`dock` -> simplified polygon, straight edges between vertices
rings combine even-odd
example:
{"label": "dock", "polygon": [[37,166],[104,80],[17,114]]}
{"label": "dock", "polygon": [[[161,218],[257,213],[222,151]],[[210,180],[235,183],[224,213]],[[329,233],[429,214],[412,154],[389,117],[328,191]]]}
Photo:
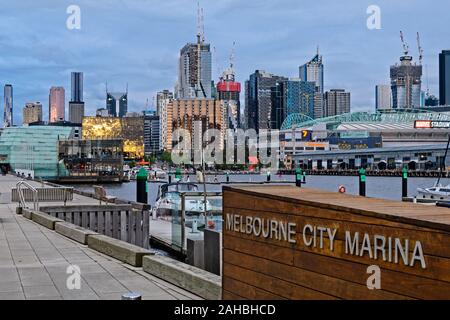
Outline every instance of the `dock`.
{"label": "dock", "polygon": [[[142,267],[134,267],[90,248],[72,240],[20,215],[16,214],[17,203],[11,203],[11,191],[20,179],[14,176],[9,175],[0,177],[0,300],[12,299],[41,300],[120,300],[122,295],[131,292],[137,292],[142,295],[142,300],[183,300],[200,299],[199,297],[168,282],[144,272]],[[78,266],[80,270],[81,284],[80,289],[69,289],[67,282],[70,275],[70,266]],[[98,205],[98,200],[87,197],[74,193],[72,202],[78,205]],[[36,187],[42,186],[39,182],[27,181]],[[55,205],[55,202],[49,203],[42,202],[42,206]]]}

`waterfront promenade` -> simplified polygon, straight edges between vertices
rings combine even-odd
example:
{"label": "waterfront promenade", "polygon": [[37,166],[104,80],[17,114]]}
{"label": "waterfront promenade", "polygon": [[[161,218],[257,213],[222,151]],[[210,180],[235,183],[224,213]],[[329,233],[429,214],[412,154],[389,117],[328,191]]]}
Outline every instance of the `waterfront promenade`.
{"label": "waterfront promenade", "polygon": [[[103,299],[114,300],[120,299],[123,294],[129,292],[139,292],[144,300],[200,299],[197,296],[146,273],[140,268],[132,267],[112,258],[99,253],[16,214],[17,203],[11,203],[11,189],[15,187],[19,179],[13,176],[0,176],[0,300],[10,299],[93,300]],[[67,280],[70,275],[67,271],[68,266],[79,266],[81,273],[81,289],[68,289]],[[97,200],[74,194],[73,204],[99,204]],[[41,205],[58,205],[54,203],[41,203]],[[40,183],[31,182],[32,185],[40,186]]]}

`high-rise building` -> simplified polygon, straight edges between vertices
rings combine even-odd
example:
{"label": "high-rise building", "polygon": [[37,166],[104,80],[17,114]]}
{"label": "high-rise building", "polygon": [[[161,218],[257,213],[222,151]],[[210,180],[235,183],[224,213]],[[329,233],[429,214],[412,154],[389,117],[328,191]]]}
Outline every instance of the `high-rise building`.
{"label": "high-rise building", "polygon": [[247,127],[250,129],[255,129],[257,132],[262,129],[270,129],[272,107],[271,88],[275,86],[277,82],[286,80],[286,78],[268,73],[262,70],[256,70],[255,73],[251,74],[249,79],[246,83],[246,117],[248,122]]}
{"label": "high-rise building", "polygon": [[149,155],[161,152],[160,135],[160,117],[156,115],[156,111],[144,111],[144,145],[145,155]]}
{"label": "high-rise building", "polygon": [[384,110],[391,109],[391,89],[390,85],[376,85],[375,90],[375,106],[376,110]]}
{"label": "high-rise building", "polygon": [[127,114],[128,110],[128,89],[127,92],[107,92],[106,105],[109,115],[113,116],[114,117],[123,117]]}
{"label": "high-rise building", "polygon": [[[221,133],[220,142],[221,147],[223,147],[227,126],[226,111],[223,101],[211,99],[183,99],[185,100],[173,99],[165,106],[166,110],[166,122],[165,129],[160,130],[165,134],[165,150],[170,151],[173,147],[172,137],[175,130],[180,128],[188,130],[191,135],[192,142],[190,146],[194,146],[194,141],[195,137],[201,137],[206,130],[214,128],[220,130]],[[199,121],[201,124],[201,133],[198,127],[194,124]],[[195,152],[193,147],[193,152]]]}
{"label": "high-rise building", "polygon": [[390,70],[392,101],[392,108],[397,109],[419,108],[421,104],[421,87],[422,65],[413,64],[412,61],[413,60],[412,56],[405,55],[400,57],[400,65],[398,64],[391,66]]}
{"label": "high-rise building", "polygon": [[439,55],[439,101],[440,105],[450,105],[450,50],[443,50]]}
{"label": "high-rise building", "polygon": [[83,73],[81,72],[72,72],[71,75],[71,98],[70,102],[83,102]]}
{"label": "high-rise building", "polygon": [[63,87],[51,87],[49,97],[49,123],[52,123],[65,120],[65,91]]}
{"label": "high-rise building", "polygon": [[100,108],[96,110],[96,116],[99,117],[108,117],[110,116],[108,112],[108,109],[104,108]]}
{"label": "high-rise building", "polygon": [[271,88],[272,94],[271,125],[271,129],[281,129],[281,126],[286,117],[292,114],[299,113],[311,118],[315,117],[314,116],[315,86],[315,82],[308,82],[297,79],[291,79],[277,82],[275,86]]}
{"label": "high-rise building", "polygon": [[198,35],[197,43],[188,43],[180,50],[179,65],[179,69],[177,89],[177,99],[202,98],[210,99],[212,90],[212,58],[210,50],[210,43],[205,43],[200,35]]}
{"label": "high-rise building", "polygon": [[216,86],[217,90],[217,98],[225,102],[225,105],[227,109],[228,124],[229,128],[235,129],[240,127],[241,118],[240,115],[240,100],[241,84],[235,81],[235,76],[234,69],[231,63],[231,66],[223,72],[223,74]]}
{"label": "high-rise building", "polygon": [[85,112],[85,107],[84,102],[70,102],[69,105],[69,120],[71,123],[78,124],[82,124],[82,120],[84,116]]}
{"label": "high-rise building", "polygon": [[11,84],[6,84],[4,87],[4,116],[3,127],[9,127],[13,126],[13,88]]}
{"label": "high-rise building", "polygon": [[347,92],[343,89],[332,89],[329,91],[325,92],[324,99],[325,113],[324,117],[334,116],[344,114],[350,112],[350,92]]}
{"label": "high-rise building", "polygon": [[163,101],[168,99],[170,100],[174,98],[174,94],[170,91],[168,90],[165,90],[158,92],[156,96],[156,115],[159,116],[161,115],[161,109]]}
{"label": "high-rise building", "polygon": [[323,102],[324,84],[324,70],[323,59],[318,50],[317,49],[317,54],[309,61],[303,65],[299,67],[299,76],[300,80],[307,82],[315,82],[314,111],[313,118],[320,118],[324,116],[324,106]]}
{"label": "high-rise building", "polygon": [[39,101],[35,103],[26,103],[25,107],[23,109],[23,124],[27,124],[41,122],[43,121],[43,112],[42,105]]}

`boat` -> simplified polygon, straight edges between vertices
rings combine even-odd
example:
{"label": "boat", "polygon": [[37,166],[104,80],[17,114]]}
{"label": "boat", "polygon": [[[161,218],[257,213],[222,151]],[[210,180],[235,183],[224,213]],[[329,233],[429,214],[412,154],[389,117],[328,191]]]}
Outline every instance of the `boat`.
{"label": "boat", "polygon": [[[190,227],[195,219],[198,228],[201,228],[205,226],[204,220],[205,202],[203,197],[199,191],[197,184],[188,182],[176,182],[174,183],[166,183],[159,186],[158,191],[157,199],[152,209],[152,218],[168,221],[172,221],[181,217],[182,203],[181,193],[186,192],[199,192],[198,195],[187,196],[185,200],[185,208],[186,226]],[[206,199],[206,211],[212,216],[221,214],[222,207],[221,199]]]}
{"label": "boat", "polygon": [[443,186],[439,184],[433,187],[427,188],[417,188],[418,196],[418,198],[428,199],[443,200],[450,200],[450,185],[444,186]]}
{"label": "boat", "polygon": [[148,179],[150,180],[159,181],[163,181],[167,180],[167,175],[166,171],[156,167],[151,169],[148,172]]}

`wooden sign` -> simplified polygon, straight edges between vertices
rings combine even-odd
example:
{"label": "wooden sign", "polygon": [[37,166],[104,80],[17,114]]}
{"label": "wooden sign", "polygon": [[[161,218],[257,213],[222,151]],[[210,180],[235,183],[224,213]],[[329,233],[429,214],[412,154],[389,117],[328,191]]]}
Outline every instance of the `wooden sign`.
{"label": "wooden sign", "polygon": [[423,205],[368,198],[287,186],[247,186],[243,187],[224,187],[223,299],[450,299],[450,209]]}

